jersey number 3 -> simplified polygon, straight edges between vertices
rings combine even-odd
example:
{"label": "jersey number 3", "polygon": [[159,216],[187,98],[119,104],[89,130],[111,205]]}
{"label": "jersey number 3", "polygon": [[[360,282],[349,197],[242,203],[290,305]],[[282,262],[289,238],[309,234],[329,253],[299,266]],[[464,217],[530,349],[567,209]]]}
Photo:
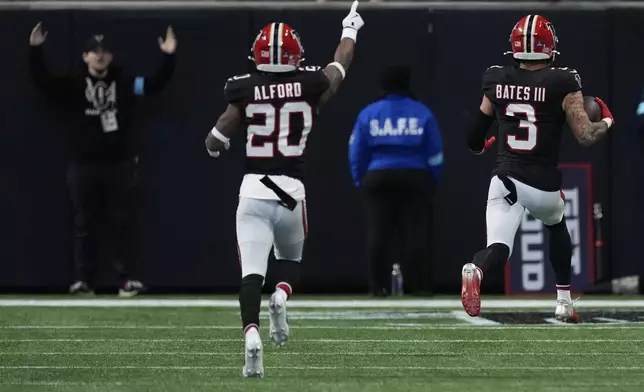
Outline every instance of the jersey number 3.
{"label": "jersey number 3", "polygon": [[[253,103],[248,105],[246,109],[246,117],[251,118],[258,115],[265,118],[264,124],[259,125],[255,124],[249,125],[247,129],[248,138],[246,148],[246,155],[250,158],[273,158],[278,151],[283,157],[298,157],[302,155],[306,146],[306,142],[312,126],[313,120],[313,115],[311,106],[305,102],[300,101],[296,102],[286,102],[278,111],[274,105],[266,103],[262,104]],[[289,137],[294,130],[291,125],[291,117],[298,114],[302,115],[301,136],[297,144],[289,144]],[[256,135],[270,139],[260,144],[254,144],[253,140]]]}
{"label": "jersey number 3", "polygon": [[519,128],[527,130],[527,138],[523,136],[519,138],[517,135],[509,134],[508,133],[506,143],[512,150],[523,151],[530,151],[536,148],[538,136],[538,129],[536,124],[537,120],[534,107],[532,105],[528,104],[511,103],[506,106],[505,115],[511,117],[519,118]]}

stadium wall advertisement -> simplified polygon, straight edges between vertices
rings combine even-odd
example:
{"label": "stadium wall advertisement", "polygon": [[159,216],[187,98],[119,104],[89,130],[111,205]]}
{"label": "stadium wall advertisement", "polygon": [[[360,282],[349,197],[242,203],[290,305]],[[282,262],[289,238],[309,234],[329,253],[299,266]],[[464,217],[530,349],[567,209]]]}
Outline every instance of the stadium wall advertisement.
{"label": "stadium wall advertisement", "polygon": [[[306,48],[307,65],[330,63],[339,38],[344,11],[208,10],[162,11],[5,11],[0,14],[0,30],[5,38],[0,45],[3,56],[0,122],[0,290],[5,291],[64,291],[70,283],[72,254],[70,204],[65,182],[67,118],[46,105],[48,101],[34,89],[27,68],[29,32],[39,20],[48,34],[45,51],[50,68],[57,73],[80,67],[83,44],[91,34],[106,34],[113,43],[116,60],[135,76],[152,72],[159,61],[157,38],[172,23],[179,41],[176,74],[162,95],[140,103],[135,127],[141,143],[135,273],[154,290],[234,292],[239,284],[235,231],[235,213],[242,172],[243,139],[233,140],[231,151],[215,161],[204,152],[203,139],[224,107],[223,87],[227,77],[248,71],[247,55],[257,31],[267,23],[279,19],[297,28]],[[309,140],[309,161],[307,185],[310,231],[305,251],[301,291],[366,292],[367,284],[363,214],[359,192],[352,187],[347,160],[348,138],[359,110],[378,97],[377,78],[383,66],[401,62],[412,67],[416,95],[435,112],[443,133],[446,163],[444,176],[434,200],[431,252],[432,276],[435,292],[458,292],[461,265],[485,244],[485,199],[494,157],[470,155],[465,142],[465,132],[481,100],[481,74],[490,65],[507,63],[508,34],[523,11],[471,11],[365,10],[362,14],[367,23],[359,35],[356,58],[338,95],[323,109]],[[566,174],[567,187],[579,187],[580,272],[574,279],[589,281],[592,252],[585,242],[592,223],[583,213],[596,201],[604,205],[604,259],[611,261],[611,275],[621,276],[644,269],[638,238],[644,237],[641,203],[644,185],[643,135],[632,126],[643,83],[641,52],[644,48],[644,12],[637,10],[583,12],[538,10],[555,24],[560,40],[560,64],[578,69],[586,95],[602,96],[612,108],[617,124],[608,139],[590,148],[580,148],[567,130],[562,140],[561,161],[592,167],[592,183],[579,182],[576,174]],[[489,293],[505,291],[504,270],[487,272],[482,290]],[[521,265],[513,260],[510,292],[523,291]],[[103,263],[98,286],[116,287],[115,275],[108,263]],[[552,290],[549,266],[545,265],[544,290]]]}

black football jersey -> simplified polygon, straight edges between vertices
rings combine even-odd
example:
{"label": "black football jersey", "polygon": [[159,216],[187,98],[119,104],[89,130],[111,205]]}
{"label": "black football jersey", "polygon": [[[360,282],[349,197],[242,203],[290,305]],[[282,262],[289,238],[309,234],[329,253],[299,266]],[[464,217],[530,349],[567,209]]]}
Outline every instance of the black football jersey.
{"label": "black football jersey", "polygon": [[492,66],[485,71],[482,84],[484,94],[493,104],[498,127],[497,141],[498,145],[497,160],[493,174],[505,174],[536,188],[546,191],[558,191],[561,186],[561,174],[558,168],[558,163],[562,128],[566,120],[565,113],[562,108],[562,101],[567,94],[581,90],[581,80],[579,75],[574,69],[568,68],[547,67],[534,71],[522,69],[517,66]]}
{"label": "black football jersey", "polygon": [[246,173],[289,176],[300,180],[304,177],[306,142],[317,115],[317,109],[322,95],[330,87],[330,82],[323,70],[319,67],[308,66],[289,73],[266,73],[260,72],[238,76],[228,79],[225,89],[225,95],[228,102],[239,106],[244,110],[246,117],[245,125],[246,139]]}

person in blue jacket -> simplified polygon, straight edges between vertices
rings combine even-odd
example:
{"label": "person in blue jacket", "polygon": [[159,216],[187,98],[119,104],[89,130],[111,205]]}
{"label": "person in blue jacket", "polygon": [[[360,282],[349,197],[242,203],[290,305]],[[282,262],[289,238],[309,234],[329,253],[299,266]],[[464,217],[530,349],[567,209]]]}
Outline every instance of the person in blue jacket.
{"label": "person in blue jacket", "polygon": [[[415,98],[410,87],[410,69],[403,66],[395,66],[385,69],[381,76],[382,98],[363,109],[358,117],[349,142],[349,158],[354,185],[363,191],[367,215],[367,244],[370,267],[370,289],[372,294],[378,296],[388,295],[392,263],[401,264],[405,280],[405,290],[420,294],[430,292],[428,265],[428,247],[432,200],[437,181],[441,178],[444,160],[441,136],[437,122],[431,110]],[[402,242],[397,248],[393,239],[396,235]]]}

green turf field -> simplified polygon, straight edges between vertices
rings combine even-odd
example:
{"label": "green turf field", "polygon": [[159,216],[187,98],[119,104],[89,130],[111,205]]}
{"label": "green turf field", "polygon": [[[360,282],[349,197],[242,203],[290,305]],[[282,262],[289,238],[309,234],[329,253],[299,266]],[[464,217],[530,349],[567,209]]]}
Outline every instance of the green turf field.
{"label": "green turf field", "polygon": [[[241,378],[243,344],[236,301],[228,299],[217,302],[217,307],[187,299],[179,303],[102,300],[43,302],[42,296],[30,302],[11,302],[0,297],[0,391],[138,391],[245,391],[281,392],[290,391],[403,391],[407,392],[426,391],[531,391],[644,391],[644,302],[589,301],[597,311],[580,307],[585,323],[575,326],[555,324],[547,301],[535,302],[499,300],[497,309],[484,308],[483,319],[470,319],[454,300],[378,301],[349,302],[341,300],[292,302],[288,312],[292,328],[291,341],[279,350],[267,344],[267,330],[261,331],[265,342],[265,379],[250,380]],[[522,303],[532,308],[521,310]],[[261,322],[268,324],[265,313]]]}

